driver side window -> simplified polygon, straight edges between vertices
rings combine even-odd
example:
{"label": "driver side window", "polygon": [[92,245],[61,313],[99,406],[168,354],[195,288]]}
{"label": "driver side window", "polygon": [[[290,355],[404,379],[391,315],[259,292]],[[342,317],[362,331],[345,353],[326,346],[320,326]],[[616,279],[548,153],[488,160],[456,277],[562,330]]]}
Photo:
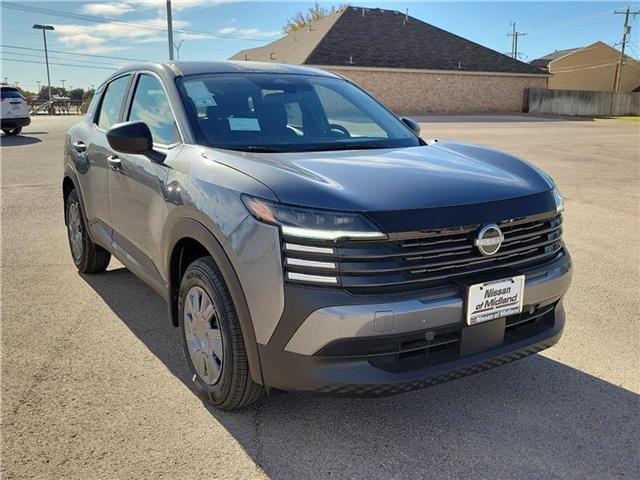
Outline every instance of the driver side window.
{"label": "driver side window", "polygon": [[145,123],[149,128],[151,132],[154,144],[170,146],[180,142],[180,138],[177,127],[169,102],[162,85],[159,80],[150,75],[142,74],[139,78],[135,91],[128,119],[130,121],[140,121]]}

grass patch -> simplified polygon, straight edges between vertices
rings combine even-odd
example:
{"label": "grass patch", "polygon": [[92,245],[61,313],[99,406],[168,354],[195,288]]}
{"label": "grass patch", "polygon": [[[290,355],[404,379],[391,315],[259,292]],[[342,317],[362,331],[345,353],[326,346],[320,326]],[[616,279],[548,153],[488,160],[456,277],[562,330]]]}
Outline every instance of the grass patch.
{"label": "grass patch", "polygon": [[598,116],[593,118],[615,120],[633,123],[634,124],[640,124],[640,116]]}

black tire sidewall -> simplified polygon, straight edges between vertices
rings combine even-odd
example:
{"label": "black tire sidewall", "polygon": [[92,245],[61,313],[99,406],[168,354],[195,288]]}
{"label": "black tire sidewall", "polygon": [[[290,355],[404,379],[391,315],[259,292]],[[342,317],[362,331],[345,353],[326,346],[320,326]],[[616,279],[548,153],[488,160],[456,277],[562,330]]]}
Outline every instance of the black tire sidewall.
{"label": "black tire sidewall", "polygon": [[[211,276],[216,274],[203,260],[197,260],[187,268],[181,284],[178,302],[178,314],[184,355],[188,366],[190,378],[198,390],[208,396],[210,400],[214,405],[222,403],[228,396],[232,386],[233,368],[234,364],[232,342],[228,317],[229,309],[233,309],[233,305],[226,305]],[[218,322],[221,333],[223,346],[223,359],[222,370],[219,380],[213,385],[208,385],[199,377],[190,357],[184,327],[184,305],[187,293],[193,286],[199,286],[205,290],[214,304],[218,317]]]}
{"label": "black tire sidewall", "polygon": [[6,128],[8,129],[2,129],[2,130],[6,135],[10,136],[14,136],[20,134],[22,130],[22,127],[17,127],[15,128],[10,128],[12,129]]}
{"label": "black tire sidewall", "polygon": [[[87,256],[87,236],[83,213],[81,207],[77,193],[74,188],[68,195],[65,207],[65,223],[67,227],[67,234],[71,256],[77,268],[82,270]],[[72,203],[77,203],[80,219],[80,224],[82,231],[82,251],[79,261],[74,256],[68,227],[69,221],[69,209]]]}

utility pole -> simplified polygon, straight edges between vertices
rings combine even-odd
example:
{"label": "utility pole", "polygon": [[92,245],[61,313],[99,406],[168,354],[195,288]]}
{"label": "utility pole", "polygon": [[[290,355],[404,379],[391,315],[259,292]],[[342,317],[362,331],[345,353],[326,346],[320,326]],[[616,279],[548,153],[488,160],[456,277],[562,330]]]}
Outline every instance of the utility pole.
{"label": "utility pole", "polygon": [[631,30],[631,26],[629,26],[629,16],[633,15],[634,17],[640,13],[640,11],[631,11],[629,5],[624,11],[614,11],[614,14],[624,14],[625,18],[622,37],[621,44],[621,52],[619,58],[618,63],[615,70],[614,87],[613,91],[618,92],[620,88],[620,81],[622,73],[622,69],[624,62],[625,50],[627,41],[627,37]]}
{"label": "utility pole", "polygon": [[40,93],[41,87],[40,88],[41,81],[36,81],[38,89],[38,94]]}
{"label": "utility pole", "polygon": [[54,31],[54,27],[50,25],[33,24],[33,29],[38,29],[42,30],[43,34],[44,45],[46,66],[48,85],[48,97],[50,104],[49,108],[51,113],[52,107],[52,98],[51,87],[49,66],[48,59],[48,55],[46,39],[46,30]]}
{"label": "utility pole", "polygon": [[166,0],[167,18],[168,39],[169,51],[169,60],[174,61],[174,50],[173,52],[174,44],[173,40],[172,17],[172,13],[171,0]]}
{"label": "utility pole", "polygon": [[512,37],[512,44],[511,57],[518,60],[518,37],[526,35],[526,33],[522,32],[516,32],[516,22],[509,22],[512,27],[512,32],[506,35]]}
{"label": "utility pole", "polygon": [[63,79],[61,80],[63,92],[65,89],[65,84],[66,80]]}

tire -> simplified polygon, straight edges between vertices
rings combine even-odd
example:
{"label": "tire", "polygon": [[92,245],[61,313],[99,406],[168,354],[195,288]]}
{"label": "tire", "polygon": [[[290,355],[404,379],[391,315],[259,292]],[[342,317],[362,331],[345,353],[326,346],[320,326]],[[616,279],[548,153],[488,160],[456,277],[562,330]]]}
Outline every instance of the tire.
{"label": "tire", "polygon": [[7,135],[10,136],[14,136],[20,134],[22,130],[22,127],[18,127],[14,128],[6,128],[1,130]]}
{"label": "tire", "polygon": [[[253,381],[250,373],[244,340],[236,310],[225,282],[219,269],[211,257],[204,257],[191,263],[183,276],[180,288],[178,308],[184,355],[195,387],[215,407],[222,410],[235,410],[254,404],[262,394],[262,387]],[[199,313],[192,302],[202,292],[206,293],[213,309],[211,316]],[[199,305],[204,312],[203,303],[208,305],[206,297],[200,296]],[[200,326],[205,325],[206,332],[203,336],[196,317],[200,318]],[[222,358],[204,350],[214,351],[222,352]],[[199,367],[194,364],[194,357],[198,363]],[[198,331],[201,335],[195,335],[193,331]],[[216,343],[217,347],[208,348]]]}
{"label": "tire", "polygon": [[106,269],[110,261],[111,255],[108,251],[96,244],[90,239],[86,229],[86,222],[81,208],[76,190],[74,188],[69,194],[66,201],[65,210],[65,224],[66,224],[71,255],[79,272],[89,274],[102,272]]}

